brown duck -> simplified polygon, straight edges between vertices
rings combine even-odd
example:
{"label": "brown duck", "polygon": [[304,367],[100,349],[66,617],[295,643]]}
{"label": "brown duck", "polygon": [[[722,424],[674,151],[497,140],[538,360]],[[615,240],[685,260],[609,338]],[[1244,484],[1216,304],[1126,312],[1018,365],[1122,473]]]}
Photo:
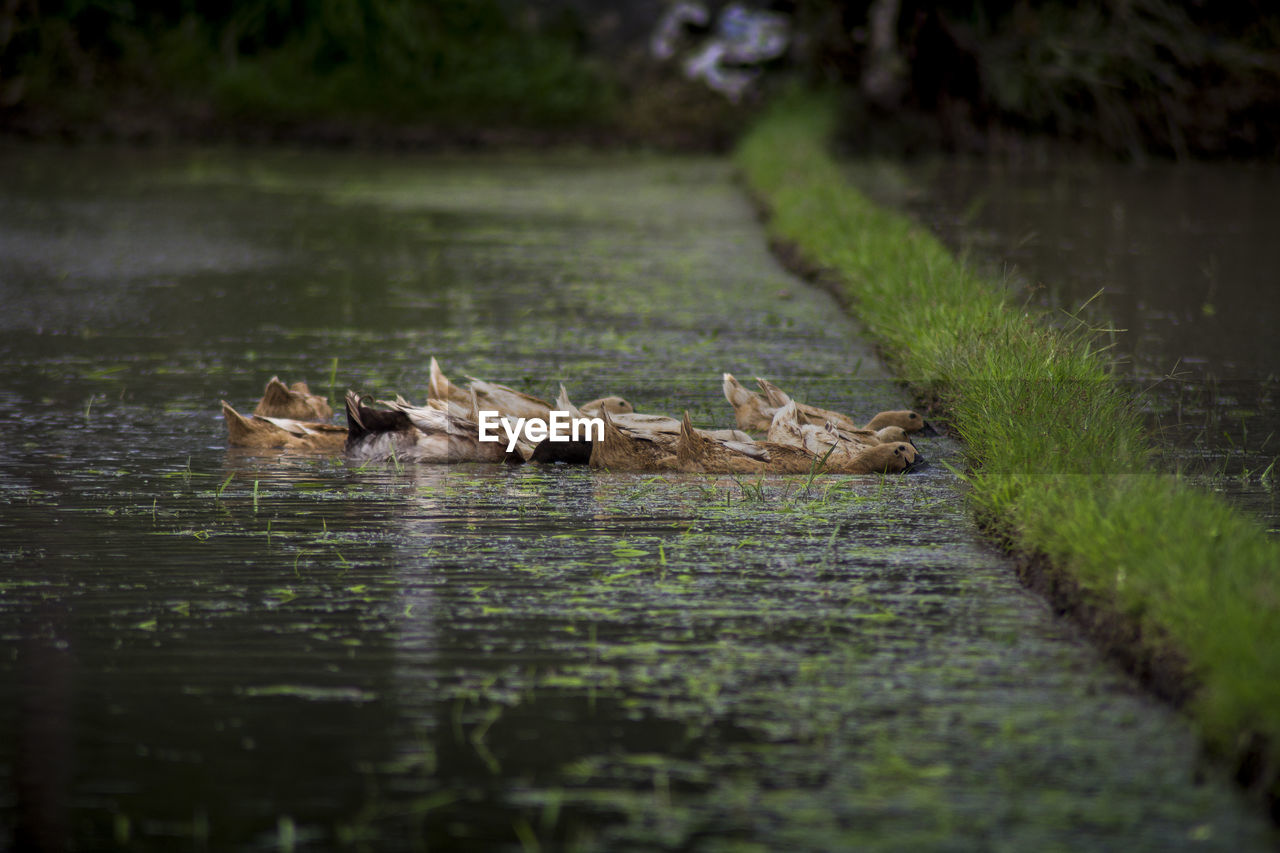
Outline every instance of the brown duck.
{"label": "brown duck", "polygon": [[346,410],[349,434],[344,448],[347,461],[356,464],[383,462],[449,464],[463,462],[487,462],[524,461],[514,454],[508,455],[502,442],[480,442],[477,423],[436,406],[415,407],[400,399],[391,403],[382,402],[388,409],[380,410],[364,405],[355,392],[347,391]]}
{"label": "brown duck", "polygon": [[[757,379],[764,393],[760,394],[749,391],[730,373],[723,373],[723,389],[726,400],[734,407],[737,424],[741,429],[758,432],[767,432],[778,409],[782,408],[791,398],[767,380]],[[907,410],[881,412],[861,427],[848,415],[797,402],[798,413],[808,422],[820,426],[828,422],[849,433],[872,433],[886,426],[897,426],[909,433],[924,430],[927,434],[930,428],[918,413]]]}
{"label": "brown duck", "polygon": [[259,415],[243,416],[224,400],[221,405],[228,432],[228,444],[233,447],[264,449],[280,449],[332,453],[343,451],[347,437],[347,428],[323,422],[307,422],[286,418]]}
{"label": "brown duck", "polygon": [[305,382],[296,382],[287,387],[278,377],[273,376],[267,383],[262,397],[252,414],[268,417],[284,418],[307,422],[320,422],[330,420],[334,413],[325,397],[311,393]]}

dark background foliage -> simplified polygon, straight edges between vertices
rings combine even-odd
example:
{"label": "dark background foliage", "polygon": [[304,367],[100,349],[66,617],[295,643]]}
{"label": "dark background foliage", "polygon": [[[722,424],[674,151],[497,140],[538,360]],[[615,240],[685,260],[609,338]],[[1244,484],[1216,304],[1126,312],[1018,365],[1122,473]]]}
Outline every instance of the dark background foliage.
{"label": "dark background foliage", "polygon": [[[202,136],[227,127],[251,127],[304,135],[320,127],[428,128],[446,136],[482,129],[582,132],[653,141],[725,142],[764,93],[791,77],[839,88],[847,94],[848,141],[908,151],[916,148],[985,149],[1034,135],[1100,146],[1122,155],[1275,157],[1280,130],[1280,10],[1265,0],[1174,2],[1170,0],[1094,0],[1082,4],[1017,0],[869,0],[780,0],[770,5],[793,16],[796,33],[788,60],[770,66],[762,87],[744,105],[734,105],[680,76],[678,63],[659,64],[647,57],[647,35],[669,4],[650,0],[598,5],[576,0],[519,3],[500,0],[252,0],[234,3],[205,0],[0,0],[0,123],[14,132],[127,135],[178,130]],[[871,21],[878,15],[890,23],[888,40],[878,42]]]}

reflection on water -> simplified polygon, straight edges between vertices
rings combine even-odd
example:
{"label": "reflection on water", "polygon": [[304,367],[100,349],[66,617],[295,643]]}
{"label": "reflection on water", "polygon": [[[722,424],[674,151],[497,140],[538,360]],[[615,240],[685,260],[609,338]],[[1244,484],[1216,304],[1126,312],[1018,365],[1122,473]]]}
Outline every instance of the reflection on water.
{"label": "reflection on water", "polygon": [[1147,405],[1153,427],[1170,447],[1169,462],[1262,516],[1273,529],[1280,529],[1280,508],[1275,501],[1280,465],[1265,479],[1260,475],[1280,457],[1280,348],[1275,330],[1280,322],[1280,172],[1267,166],[1165,165],[1140,168],[1103,163],[1065,163],[1048,166],[1016,166],[943,161],[897,169],[858,169],[856,178],[875,195],[905,208],[976,262],[990,266],[1033,302],[1074,313],[1087,304],[1081,315],[1097,327],[1123,330],[1102,335]]}
{"label": "reflection on water", "polygon": [[[351,468],[334,459],[228,451],[217,400],[248,408],[273,372],[337,396],[346,388],[424,398],[427,358],[547,396],[564,380],[577,399],[618,392],[643,408],[727,423],[718,373],[771,376],[804,399],[863,414],[905,403],[827,299],[780,272],[721,161],[601,157],[407,159],[280,153],[6,151],[0,196],[0,287],[6,308],[0,346],[0,846],[96,849],[712,849],[753,842],[767,849],[1108,849],[1267,848],[1271,836],[1226,782],[1200,766],[1186,723],[1140,694],[1017,585],[1009,568],[971,535],[953,477],[941,463],[910,477],[764,478],[622,476],[561,467]],[[936,461],[958,458],[947,439],[921,440]]]}

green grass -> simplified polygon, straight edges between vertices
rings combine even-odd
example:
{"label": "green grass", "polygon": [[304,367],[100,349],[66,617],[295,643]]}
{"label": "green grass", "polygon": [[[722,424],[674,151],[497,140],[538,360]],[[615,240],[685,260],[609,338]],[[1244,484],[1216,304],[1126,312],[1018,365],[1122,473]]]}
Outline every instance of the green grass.
{"label": "green grass", "polygon": [[1187,707],[1210,747],[1239,761],[1264,759],[1257,785],[1275,798],[1280,790],[1280,548],[1252,518],[1152,467],[1150,446],[1135,406],[1114,380],[1110,359],[1095,344],[1095,333],[1070,315],[1051,317],[1009,301],[1009,293],[962,264],[928,232],[901,215],[879,208],[850,186],[825,147],[835,124],[830,103],[817,96],[788,98],[770,112],[740,144],[736,157],[750,187],[771,213],[770,233],[832,276],[896,370],[926,399],[936,400],[965,442],[972,504],[978,519],[1017,552],[1048,557],[1055,575],[1077,584],[1085,603],[1137,626],[1141,653],[1173,650],[1185,660],[1194,691]]}

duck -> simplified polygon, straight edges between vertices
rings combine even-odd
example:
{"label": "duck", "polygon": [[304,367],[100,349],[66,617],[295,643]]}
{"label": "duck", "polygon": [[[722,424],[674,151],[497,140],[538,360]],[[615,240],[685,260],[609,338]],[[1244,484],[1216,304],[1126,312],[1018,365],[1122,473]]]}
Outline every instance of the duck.
{"label": "duck", "polygon": [[841,446],[861,448],[878,444],[910,441],[906,431],[897,425],[886,426],[876,430],[850,430],[842,428],[829,420],[820,426],[803,417],[796,402],[789,399],[786,404],[776,411],[767,434],[767,441],[799,447],[822,456],[831,446]]}
{"label": "duck", "polygon": [[816,453],[802,447],[768,441],[747,444],[717,441],[693,429],[686,415],[677,449],[677,470],[700,473],[764,473],[803,474],[812,472],[842,474],[902,473],[922,460],[910,442],[888,442],[871,446],[846,445],[843,451],[831,445]]}
{"label": "duck", "polygon": [[[869,432],[855,422],[850,417],[843,414],[794,401],[795,406],[798,414],[805,422],[819,426],[830,423],[849,433]],[[767,380],[757,377],[757,382],[768,408],[773,410],[774,414],[793,401],[789,396],[775,385]]]}
{"label": "duck", "polygon": [[[925,435],[937,435],[937,431],[916,412],[909,410],[892,410],[879,412],[860,428],[853,419],[840,413],[796,402],[798,410],[809,422],[818,425],[830,421],[843,431],[858,434],[873,432],[878,434],[886,428],[893,427],[905,433],[921,433]],[[767,380],[757,378],[757,382],[765,393],[766,399],[776,406],[784,406],[791,398]],[[889,438],[890,442],[903,440],[899,438]],[[895,430],[888,434],[895,436],[899,434]],[[887,440],[882,436],[878,436],[881,442]]]}
{"label": "duck", "polygon": [[679,436],[676,444],[675,469],[687,473],[739,473],[750,474],[763,473],[769,470],[770,457],[767,450],[753,441],[747,443],[719,440],[693,427],[689,414],[686,409],[680,422]]}
{"label": "duck", "polygon": [[613,395],[593,399],[580,407],[573,404],[568,396],[566,386],[561,382],[555,403],[557,410],[564,411],[575,417],[598,417],[602,411],[608,411],[612,416],[627,415],[635,414],[635,410],[631,403],[619,396]]}
{"label": "duck", "polygon": [[[897,426],[884,427],[874,433],[876,441],[868,441],[861,435],[850,436],[829,421],[821,427],[801,421],[795,402],[789,402],[776,415],[769,434],[770,441],[801,447],[821,459],[824,470],[835,473],[870,473],[878,469],[896,473],[924,461],[903,429]],[[883,453],[880,457],[870,451],[880,447],[896,447],[902,444],[910,448],[910,452],[900,451],[894,457]],[[900,468],[896,467],[895,457],[903,457],[907,466]]]}
{"label": "duck", "polygon": [[[668,416],[635,413],[614,415],[614,422],[623,431],[638,434],[653,434],[678,435],[682,428],[682,421]],[[745,443],[752,443],[755,439],[748,434],[738,429],[698,429],[699,432],[712,439]]]}
{"label": "duck", "polygon": [[[480,409],[500,411],[504,416],[515,418],[540,418],[545,420],[549,416],[552,406],[545,401],[500,384],[492,383],[469,376],[470,389],[474,391]],[[470,405],[470,392],[451,382],[441,369],[436,358],[432,357],[429,366],[429,398],[448,400],[464,405]]]}
{"label": "duck", "polygon": [[[468,387],[464,389],[450,381],[440,367],[436,357],[431,357],[429,365],[428,406],[446,406],[451,415],[468,419],[478,424],[480,410],[498,412],[500,419],[515,430],[517,419],[548,419],[553,408],[546,401],[505,386],[471,377]],[[518,445],[527,459],[532,452],[535,443],[522,429]]]}
{"label": "duck", "polygon": [[[860,474],[880,472],[893,473],[904,471],[920,457],[908,441],[889,441],[893,436],[905,438],[905,432],[896,427],[886,429],[883,443],[862,445],[842,440],[835,427],[826,443],[811,440],[811,447],[775,441],[735,440],[734,431],[706,431],[695,428],[686,410],[674,435],[663,428],[622,428],[622,418],[605,411],[600,416],[603,423],[602,440],[555,448],[545,442],[537,447],[531,457],[533,461],[580,461],[583,456],[591,467],[621,471],[707,473],[779,473],[802,474],[813,472]],[[557,402],[561,409],[574,414],[578,412],[562,387]],[[797,421],[796,407],[793,403],[783,417]]]}
{"label": "duck", "polygon": [[818,458],[800,448],[761,442],[736,442],[714,438],[703,431],[694,428],[687,411],[682,419],[680,432],[674,436],[667,433],[629,433],[618,428],[611,415],[606,412],[601,415],[604,425],[604,439],[591,444],[590,467],[616,471],[704,473],[806,473],[813,470]]}
{"label": "duck", "polygon": [[[528,461],[546,464],[560,463],[574,465],[590,465],[593,443],[589,437],[581,437],[567,441],[552,441],[549,437],[537,443],[528,457]],[[556,410],[566,413],[570,418],[598,417],[600,411],[617,411],[619,405],[626,405],[625,411],[631,411],[630,406],[620,397],[603,398],[594,401],[599,407],[589,414],[573,404],[569,398],[565,386],[561,382],[556,400]]]}
{"label": "duck", "polygon": [[[549,437],[537,443],[528,457],[528,461],[546,464],[561,463],[575,465],[589,465],[592,451],[592,441],[588,438],[580,438],[576,440],[552,442]],[[570,401],[565,386],[561,382],[556,402],[557,410],[567,413],[570,418],[580,418],[588,416]]]}
{"label": "duck", "polygon": [[[573,416],[585,415],[598,417],[601,410],[607,408],[615,425],[624,432],[648,435],[661,434],[678,435],[681,429],[681,421],[665,415],[635,412],[622,398],[608,397],[594,400],[580,408],[572,404],[562,383],[556,401],[557,407]],[[730,441],[753,442],[753,438],[745,432],[735,429],[699,430],[713,438]],[[627,407],[622,409],[615,401],[619,401]]]}
{"label": "duck", "polygon": [[464,406],[469,405],[469,396],[465,390],[451,382],[443,372],[436,358],[432,356],[429,362],[428,393],[428,401],[435,400],[450,401]]}
{"label": "duck", "polygon": [[588,464],[592,468],[620,471],[663,471],[676,470],[675,437],[663,433],[641,434],[624,432],[616,425],[610,412],[602,409],[599,416],[603,424],[602,439],[590,442]]}
{"label": "duck", "polygon": [[747,389],[730,373],[725,372],[722,377],[723,392],[726,399],[734,409],[736,422],[739,429],[750,432],[767,432],[776,408],[769,406],[766,398]]}
{"label": "duck", "polygon": [[264,449],[278,449],[332,453],[343,452],[347,438],[347,429],[331,423],[303,421],[287,418],[255,414],[246,417],[235,410],[227,401],[223,400],[221,405],[228,432],[228,444],[233,447]]}
{"label": "duck", "polygon": [[[622,398],[614,397],[601,398],[581,408],[572,403],[562,383],[556,401],[557,410],[576,418],[587,416],[602,417],[602,413],[607,413],[612,427],[622,434],[622,438],[635,439],[645,442],[637,453],[651,462],[654,454],[646,451],[654,447],[666,453],[671,453],[681,432],[681,421],[662,415],[636,413]],[[590,464],[592,442],[588,437],[581,440],[551,442],[548,438],[538,444],[529,458],[533,461],[547,463]],[[740,430],[728,429],[698,430],[700,434],[717,440],[752,443],[755,439]],[[615,448],[622,446],[615,443]]]}
{"label": "duck", "polygon": [[[502,419],[514,422],[518,418],[548,420],[553,409],[546,401],[505,386],[469,376],[469,387],[464,389],[451,382],[441,369],[436,359],[431,357],[428,399],[445,400],[456,406],[466,407],[471,405],[471,395],[475,397],[474,411],[497,411]],[[606,396],[592,400],[582,406],[577,416],[598,416],[599,412],[606,409],[613,414],[631,414],[635,409],[620,396]],[[523,442],[533,444],[527,436],[523,436]],[[479,414],[473,414],[471,419],[476,420]]]}
{"label": "duck", "polygon": [[[589,401],[579,408],[585,416],[599,416],[602,411],[607,411],[613,415],[623,415],[635,413],[634,407],[621,396],[611,395]],[[563,384],[560,388],[563,392]]]}
{"label": "duck", "polygon": [[893,410],[879,413],[864,425],[864,429],[878,430],[892,426],[900,427],[905,433],[914,433],[918,432],[923,435],[932,436],[938,435],[937,429],[916,412],[908,410]]}
{"label": "duck", "polygon": [[890,474],[906,472],[923,462],[923,458],[910,442],[890,442],[863,448],[857,452],[844,454],[838,457],[834,452],[823,465],[823,470],[828,473],[856,475],[878,473]]}
{"label": "duck", "polygon": [[335,413],[324,396],[312,394],[306,382],[296,382],[287,387],[277,376],[273,376],[266,384],[263,395],[252,413],[258,416],[289,419],[307,422],[328,422]]}
{"label": "duck", "polygon": [[[503,416],[515,418],[547,418],[553,407],[546,401],[505,386],[468,376],[470,388],[475,390],[479,407],[499,411]],[[441,369],[436,358],[430,359],[429,398],[449,400],[465,406],[469,404],[469,392],[451,382]],[[596,416],[602,410],[607,409],[613,414],[633,413],[635,409],[624,398],[617,396],[608,396],[590,400],[579,408],[586,416]]]}
{"label": "duck", "polygon": [[444,406],[432,405],[417,407],[400,398],[393,402],[378,401],[387,409],[380,410],[364,405],[360,397],[349,390],[345,396],[348,436],[344,450],[347,461],[354,464],[394,461],[401,463],[522,462],[524,457],[507,452],[504,442],[497,441],[480,441],[478,426],[474,421],[454,415]]}
{"label": "duck", "polygon": [[[767,380],[757,378],[764,394],[757,394],[747,389],[729,372],[722,375],[725,399],[734,407],[737,424],[742,430],[768,433],[774,415],[791,398]],[[829,421],[843,431],[868,437],[884,427],[896,426],[908,433],[921,432],[927,435],[937,433],[918,413],[908,410],[897,410],[880,412],[864,425],[860,426],[848,415],[797,402],[798,412],[810,423],[820,426]]]}

